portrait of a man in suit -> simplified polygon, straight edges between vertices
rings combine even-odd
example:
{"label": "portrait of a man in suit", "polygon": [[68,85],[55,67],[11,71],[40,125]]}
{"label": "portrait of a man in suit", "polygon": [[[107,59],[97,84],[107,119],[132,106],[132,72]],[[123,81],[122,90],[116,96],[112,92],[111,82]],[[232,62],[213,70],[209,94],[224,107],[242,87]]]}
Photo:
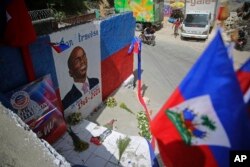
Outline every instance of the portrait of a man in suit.
{"label": "portrait of a man in suit", "polygon": [[86,54],[83,48],[79,46],[76,46],[72,51],[68,59],[67,66],[68,64],[69,73],[70,77],[72,77],[74,81],[73,85],[71,89],[65,96],[62,101],[62,102],[64,109],[66,109],[85,94],[86,94],[94,87],[99,84],[99,79],[97,78],[89,78],[87,75],[88,63]]}

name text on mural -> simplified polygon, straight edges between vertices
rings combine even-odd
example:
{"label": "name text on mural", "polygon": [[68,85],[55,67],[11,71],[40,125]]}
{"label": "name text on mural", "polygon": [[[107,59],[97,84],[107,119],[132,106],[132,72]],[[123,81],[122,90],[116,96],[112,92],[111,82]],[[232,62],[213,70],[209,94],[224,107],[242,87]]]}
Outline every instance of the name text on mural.
{"label": "name text on mural", "polygon": [[95,31],[92,31],[88,33],[83,34],[79,33],[78,34],[78,41],[80,42],[84,42],[82,41],[87,40],[93,37],[98,35],[98,30],[93,30]]}

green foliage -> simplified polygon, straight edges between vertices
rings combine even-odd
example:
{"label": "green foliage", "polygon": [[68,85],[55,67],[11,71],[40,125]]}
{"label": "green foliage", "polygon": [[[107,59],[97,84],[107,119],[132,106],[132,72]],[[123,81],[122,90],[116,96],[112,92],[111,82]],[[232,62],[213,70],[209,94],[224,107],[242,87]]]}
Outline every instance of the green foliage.
{"label": "green foliage", "polygon": [[206,126],[207,127],[211,130],[215,130],[216,129],[215,122],[210,119],[207,115],[202,115],[201,120],[202,118],[202,125]]}
{"label": "green foliage", "polygon": [[151,140],[151,136],[152,138],[150,131],[149,122],[145,113],[146,112],[141,111],[137,113],[138,127],[140,131],[139,130],[139,135],[146,138],[147,140]]}
{"label": "green foliage", "polygon": [[85,5],[84,0],[61,0],[63,1],[63,5],[62,8],[64,12],[66,12],[67,15],[78,15],[78,13],[81,13],[82,14],[87,11],[88,8]]}
{"label": "green foliage", "polygon": [[73,113],[67,117],[67,123],[70,125],[75,125],[82,121],[83,117],[82,119],[82,116],[80,112],[75,112]]}
{"label": "green foliage", "polygon": [[122,139],[123,138],[120,138],[116,141],[119,152],[119,157],[118,162],[119,164],[122,156],[122,155],[125,151],[129,144],[131,140],[127,135],[126,137]]}
{"label": "green foliage", "polygon": [[108,99],[106,101],[106,105],[111,108],[115,108],[113,107],[117,106],[117,103],[114,97],[108,97]]}
{"label": "green foliage", "polygon": [[120,108],[124,109],[130,113],[134,115],[134,111],[133,113],[132,110],[127,107],[125,103],[122,102],[120,105]]}
{"label": "green foliage", "polygon": [[83,141],[74,133],[70,127],[68,128],[68,132],[72,139],[73,140],[74,148],[75,151],[80,152],[87,150],[89,148],[89,144],[87,142]]}
{"label": "green foliage", "polygon": [[61,22],[66,16],[64,12],[59,11],[54,13],[54,18],[55,16],[56,21]]}

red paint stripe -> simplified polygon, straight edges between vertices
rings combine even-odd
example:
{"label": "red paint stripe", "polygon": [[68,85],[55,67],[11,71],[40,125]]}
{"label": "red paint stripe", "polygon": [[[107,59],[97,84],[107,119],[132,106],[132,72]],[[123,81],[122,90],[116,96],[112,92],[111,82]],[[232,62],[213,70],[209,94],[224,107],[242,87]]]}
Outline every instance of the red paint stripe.
{"label": "red paint stripe", "polygon": [[101,62],[101,67],[102,87],[102,96],[103,100],[105,99],[119,87],[125,79],[126,80],[133,72],[133,58],[132,53],[128,54],[129,45],[119,51],[110,56]]}

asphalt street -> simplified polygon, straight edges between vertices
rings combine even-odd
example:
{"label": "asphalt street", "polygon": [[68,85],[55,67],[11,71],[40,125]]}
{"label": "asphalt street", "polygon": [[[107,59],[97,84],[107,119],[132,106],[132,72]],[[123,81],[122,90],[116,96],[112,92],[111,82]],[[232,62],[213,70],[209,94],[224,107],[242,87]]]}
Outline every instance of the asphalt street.
{"label": "asphalt street", "polygon": [[[214,36],[214,31],[211,32],[208,40],[197,40],[193,39],[185,40],[181,40],[179,36],[175,38],[173,34],[172,24],[164,22],[163,28],[156,32],[156,45],[152,46],[145,44],[142,45],[141,61],[142,69],[142,74],[143,94],[148,107],[152,112],[152,118],[154,117],[174,90],[179,84],[204,50]],[[101,125],[103,125],[113,119],[117,120],[114,125],[116,131],[129,135],[138,135],[137,121],[136,116],[128,113],[120,108],[119,105],[122,101],[133,111],[136,113],[143,110],[143,109],[138,100],[137,95],[137,87],[128,89],[121,86],[121,88],[117,89],[112,95],[117,101],[118,105],[114,108],[104,107],[96,113],[89,117],[89,120]],[[246,59],[250,57],[250,48],[248,45],[245,51],[238,51],[234,49],[232,51],[235,69],[239,68]],[[134,57],[134,72],[135,82],[136,84],[137,68],[137,57]],[[139,36],[140,32],[135,32],[135,36]],[[223,36],[226,40],[225,34]]]}

